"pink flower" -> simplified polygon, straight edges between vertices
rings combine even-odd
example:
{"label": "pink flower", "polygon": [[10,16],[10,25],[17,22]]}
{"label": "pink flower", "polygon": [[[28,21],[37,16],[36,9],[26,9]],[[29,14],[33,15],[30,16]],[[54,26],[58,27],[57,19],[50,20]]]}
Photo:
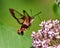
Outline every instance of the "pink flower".
{"label": "pink flower", "polygon": [[45,23],[48,24],[52,22],[53,21],[49,20]]}
{"label": "pink flower", "polygon": [[60,21],[56,19],[55,22],[53,19],[53,24],[58,24],[59,22]]}
{"label": "pink flower", "polygon": [[37,33],[33,31],[31,35],[31,36],[33,40],[32,45],[36,48],[59,48],[60,46],[60,45],[56,46],[57,45],[51,46],[49,46],[49,45],[51,41],[51,40],[56,39],[54,40],[60,39],[60,34],[59,36],[60,32],[60,29],[59,20],[55,19],[57,20],[52,20],[54,21],[50,20],[41,22],[40,27],[41,25],[41,29],[37,31]]}
{"label": "pink flower", "polygon": [[31,35],[32,38],[34,38],[36,34],[34,31],[33,31]]}
{"label": "pink flower", "polygon": [[41,24],[38,25],[42,27],[45,25],[45,21],[42,21]]}
{"label": "pink flower", "polygon": [[51,22],[48,26],[48,28],[52,28],[53,24]]}

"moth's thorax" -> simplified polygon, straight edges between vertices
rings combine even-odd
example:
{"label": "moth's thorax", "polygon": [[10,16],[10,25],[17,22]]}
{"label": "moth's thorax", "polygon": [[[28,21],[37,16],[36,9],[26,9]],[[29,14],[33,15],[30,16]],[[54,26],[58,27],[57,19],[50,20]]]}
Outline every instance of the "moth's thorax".
{"label": "moth's thorax", "polygon": [[26,18],[23,23],[24,24],[28,26],[29,26],[29,20],[30,19]]}
{"label": "moth's thorax", "polygon": [[34,19],[31,19],[30,23],[33,23]]}
{"label": "moth's thorax", "polygon": [[24,24],[28,26],[32,24],[34,20],[33,15],[32,17],[26,18],[25,19],[23,23]]}

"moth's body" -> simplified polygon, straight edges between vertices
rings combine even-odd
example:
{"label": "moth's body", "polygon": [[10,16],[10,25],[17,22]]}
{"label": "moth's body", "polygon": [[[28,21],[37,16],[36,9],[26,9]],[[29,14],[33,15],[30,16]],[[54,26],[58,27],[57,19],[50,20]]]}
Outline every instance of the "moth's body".
{"label": "moth's body", "polygon": [[28,17],[30,18],[26,18],[22,19],[24,20],[22,25],[20,29],[18,30],[18,34],[20,34],[20,32],[23,36],[23,33],[26,29],[30,27],[33,22],[33,17]]}

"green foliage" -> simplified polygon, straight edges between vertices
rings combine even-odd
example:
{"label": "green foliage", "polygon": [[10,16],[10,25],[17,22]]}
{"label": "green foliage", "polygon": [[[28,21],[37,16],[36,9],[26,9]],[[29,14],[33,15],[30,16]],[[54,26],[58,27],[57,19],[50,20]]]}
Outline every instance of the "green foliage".
{"label": "green foliage", "polygon": [[[32,45],[32,40],[30,34],[31,36],[31,33],[33,30],[36,31],[39,29],[39,24],[42,20],[55,19],[56,17],[53,12],[53,7],[54,1],[52,0],[8,0],[10,1],[6,0],[0,0],[0,48],[30,48]],[[22,12],[22,10],[26,10],[29,14],[30,15],[31,15],[30,10],[31,9],[32,9],[32,13],[33,15],[41,11],[42,12],[39,16],[40,16],[40,20],[38,16],[37,14],[36,19],[35,17],[34,21],[31,27],[27,30],[25,32],[24,36],[21,36],[17,34],[17,30],[21,27],[20,26],[17,22],[11,15],[9,11],[9,8],[13,8],[20,12],[21,14]],[[58,16],[58,18],[59,18],[59,17]]]}

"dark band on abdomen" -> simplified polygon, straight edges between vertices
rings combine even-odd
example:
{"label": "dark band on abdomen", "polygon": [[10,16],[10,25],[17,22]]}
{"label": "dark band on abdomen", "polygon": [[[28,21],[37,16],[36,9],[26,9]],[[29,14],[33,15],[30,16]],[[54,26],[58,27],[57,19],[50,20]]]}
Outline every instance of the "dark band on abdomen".
{"label": "dark band on abdomen", "polygon": [[23,28],[28,28],[28,26],[24,24],[20,27]]}

